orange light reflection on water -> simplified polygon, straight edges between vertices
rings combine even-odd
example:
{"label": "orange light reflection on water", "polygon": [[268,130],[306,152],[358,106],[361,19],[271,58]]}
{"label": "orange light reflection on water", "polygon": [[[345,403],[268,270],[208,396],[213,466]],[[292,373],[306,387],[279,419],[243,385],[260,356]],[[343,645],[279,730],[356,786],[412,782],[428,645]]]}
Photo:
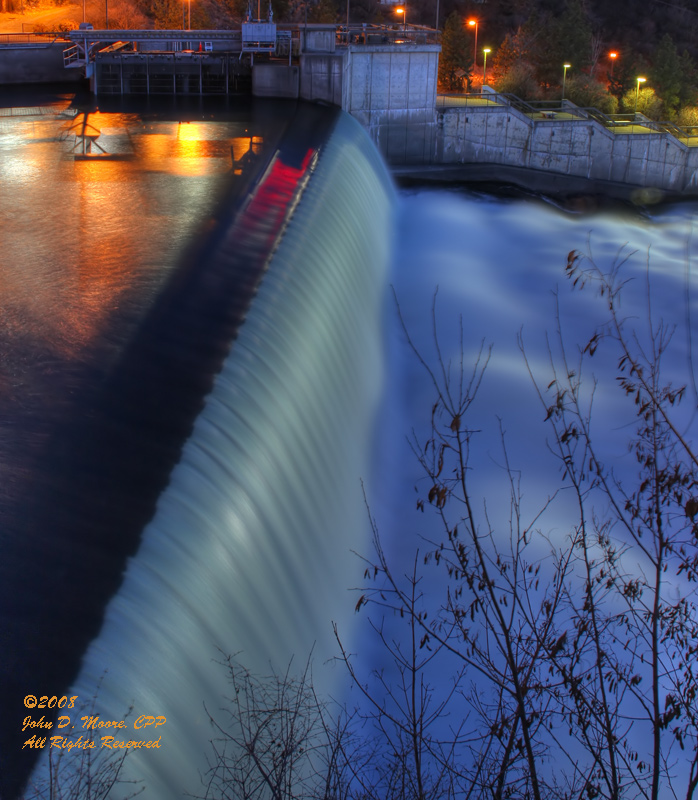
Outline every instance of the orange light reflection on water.
{"label": "orange light reflection on water", "polygon": [[231,144],[235,161],[237,162],[249,153],[258,153],[263,144],[263,138],[258,136],[246,136],[244,137],[238,137],[233,139]]}
{"label": "orange light reflection on water", "polygon": [[188,182],[188,177],[222,177],[230,173],[234,163],[262,147],[262,137],[234,136],[234,131],[211,122],[146,122],[130,115],[94,112],[69,119],[58,117],[4,121],[0,146],[0,179],[7,190],[0,198],[0,218],[3,222],[3,261],[0,265],[0,311],[6,330],[43,340],[47,349],[62,357],[71,358],[98,336],[125,298],[147,286],[152,293],[167,280],[182,245],[211,210],[216,184],[208,180]]}

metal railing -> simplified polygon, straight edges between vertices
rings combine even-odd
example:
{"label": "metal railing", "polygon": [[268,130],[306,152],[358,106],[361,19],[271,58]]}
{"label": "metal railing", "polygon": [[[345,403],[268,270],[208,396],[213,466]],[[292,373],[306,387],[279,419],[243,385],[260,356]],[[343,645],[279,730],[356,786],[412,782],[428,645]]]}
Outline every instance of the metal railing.
{"label": "metal railing", "polygon": [[510,105],[504,96],[496,93],[488,93],[484,94],[471,92],[472,93],[443,93],[436,96],[436,108],[459,108],[471,106],[480,106],[492,104],[506,105]]}
{"label": "metal railing", "polygon": [[79,61],[84,60],[81,56],[81,51],[77,44],[74,44],[63,51],[63,57],[64,67],[67,68]]}
{"label": "metal railing", "polygon": [[[554,120],[570,122],[592,120],[600,124],[612,132],[621,129],[639,127],[646,130],[634,131],[639,134],[650,132],[670,135],[687,145],[693,140],[698,145],[698,126],[680,126],[668,121],[653,121],[638,112],[622,114],[607,114],[593,107],[578,107],[569,101],[543,100],[534,100],[526,101],[513,94],[489,92],[482,93],[444,93],[437,95],[436,104],[437,109],[472,107],[481,108],[495,104],[506,105],[537,121]],[[560,120],[557,114],[565,114],[564,119]]]}
{"label": "metal railing", "polygon": [[415,44],[441,44],[441,32],[424,26],[409,25],[405,28],[402,24],[385,24],[381,25],[365,24],[351,24],[347,27],[346,25],[338,26],[336,30],[336,45],[375,45],[388,44],[392,45]]}
{"label": "metal railing", "polygon": [[59,40],[63,41],[67,39],[67,34],[60,32],[42,32],[40,33],[4,33],[0,34],[0,45],[31,45],[42,44],[46,45],[51,44]]}

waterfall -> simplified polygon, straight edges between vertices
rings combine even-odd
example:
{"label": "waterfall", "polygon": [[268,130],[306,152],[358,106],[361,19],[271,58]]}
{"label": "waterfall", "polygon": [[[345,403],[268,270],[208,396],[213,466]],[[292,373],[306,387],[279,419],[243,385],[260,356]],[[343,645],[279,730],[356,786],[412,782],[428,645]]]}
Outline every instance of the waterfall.
{"label": "waterfall", "polygon": [[[326,140],[313,152],[300,150],[297,165],[273,160],[243,210],[267,228],[261,239],[269,249],[255,295],[194,425],[119,588],[109,603],[99,635],[90,644],[69,695],[88,701],[98,692],[92,713],[102,720],[126,720],[129,730],[105,731],[119,739],[160,739],[159,749],[137,749],[127,755],[122,779],[142,781],[145,800],[166,800],[202,791],[199,776],[206,768],[207,742],[212,736],[207,710],[218,710],[229,688],[220,653],[236,654],[247,667],[261,673],[285,669],[292,657],[300,668],[313,650],[315,684],[329,692],[345,675],[322,665],[335,653],[331,622],[335,621],[350,641],[354,599],[349,590],[360,582],[361,564],[351,550],[364,550],[369,526],[359,481],[370,478],[375,418],[383,384],[382,317],[392,229],[393,188],[383,163],[359,124],[341,113]],[[299,170],[300,190],[285,198],[291,218],[279,223],[271,206],[269,177],[280,170]],[[245,235],[238,225],[236,235],[220,241],[216,257],[225,260]],[[141,714],[167,718],[157,729],[134,730],[132,722]],[[48,750],[44,750],[30,782],[37,785],[46,779]],[[76,735],[82,724],[74,711],[71,719]]]}

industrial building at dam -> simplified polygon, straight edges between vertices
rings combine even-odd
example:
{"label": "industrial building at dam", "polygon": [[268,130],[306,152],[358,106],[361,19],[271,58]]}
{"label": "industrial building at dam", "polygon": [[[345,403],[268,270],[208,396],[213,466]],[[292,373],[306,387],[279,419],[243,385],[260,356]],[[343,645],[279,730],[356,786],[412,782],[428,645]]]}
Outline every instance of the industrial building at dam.
{"label": "industrial building at dam", "polygon": [[0,82],[8,84],[63,80],[87,80],[97,97],[119,95],[220,96],[250,93],[257,97],[306,100],[338,106],[360,121],[390,165],[418,174],[448,179],[462,175],[462,169],[485,165],[499,172],[523,170],[573,186],[598,182],[600,192],[611,187],[647,187],[680,195],[698,192],[698,136],[669,124],[652,122],[641,114],[605,115],[594,109],[578,108],[568,101],[531,103],[484,88],[476,95],[440,96],[437,91],[440,33],[434,29],[405,25],[274,24],[270,16],[265,20],[249,20],[237,30],[94,30],[89,24],[60,37],[5,35],[0,43]]}

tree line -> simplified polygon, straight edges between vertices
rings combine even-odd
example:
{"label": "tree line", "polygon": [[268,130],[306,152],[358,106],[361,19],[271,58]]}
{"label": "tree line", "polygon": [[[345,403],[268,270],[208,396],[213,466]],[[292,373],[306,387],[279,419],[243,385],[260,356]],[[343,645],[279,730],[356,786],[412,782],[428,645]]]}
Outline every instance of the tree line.
{"label": "tree line", "polygon": [[[620,30],[609,24],[606,29],[600,25],[601,15],[590,12],[591,4],[582,4],[581,0],[569,0],[546,10],[543,2],[517,27],[500,33],[501,38],[491,44],[483,22],[479,42],[491,48],[486,75],[487,83],[499,91],[512,93],[526,100],[560,99],[563,76],[565,81],[565,98],[582,107],[593,107],[607,113],[640,111],[651,119],[673,121],[686,126],[698,124],[698,75],[695,62],[695,46],[676,25],[665,25],[661,35],[649,16],[646,23],[651,33],[639,46],[634,28],[629,24]],[[439,80],[442,91],[455,91],[477,87],[483,78],[483,56],[481,48],[475,64],[472,37],[458,12],[452,12],[445,22]],[[686,8],[682,11],[687,30],[695,30],[698,14]],[[679,19],[679,11],[673,7],[666,11],[667,19]],[[632,3],[624,19],[635,20],[637,9]]]}

